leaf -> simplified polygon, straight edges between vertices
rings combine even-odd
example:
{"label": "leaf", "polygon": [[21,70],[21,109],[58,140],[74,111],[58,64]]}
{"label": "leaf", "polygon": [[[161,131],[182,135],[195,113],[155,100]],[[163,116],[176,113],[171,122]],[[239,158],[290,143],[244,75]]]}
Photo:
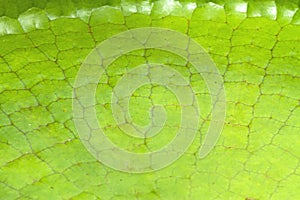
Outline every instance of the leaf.
{"label": "leaf", "polygon": [[[264,1],[253,0],[245,1],[236,0],[230,1],[225,0],[211,1],[197,0],[169,1],[165,0],[149,1],[128,0],[92,1],[60,1],[17,0],[13,1],[1,1],[0,20],[0,199],[205,199],[299,199],[300,175],[299,164],[300,150],[300,16],[299,1],[272,0]],[[180,123],[180,111],[176,97],[172,92],[158,85],[146,85],[137,89],[132,96],[130,102],[130,112],[134,121],[141,125],[146,125],[150,122],[149,109],[155,103],[165,106],[168,116],[164,129],[155,137],[143,140],[126,135],[117,126],[111,111],[112,89],[123,75],[135,67],[146,62],[162,63],[175,69],[191,82],[200,108],[199,131],[194,141],[182,157],[168,167],[150,173],[134,174],[125,173],[109,168],[93,157],[81,142],[72,117],[72,95],[75,78],[82,63],[93,48],[110,37],[125,30],[149,26],[173,29],[189,36],[200,44],[209,54],[215,63],[223,78],[226,92],[226,115],[224,128],[216,146],[206,158],[199,159],[197,154],[210,124],[210,95],[203,79],[193,67],[182,58],[169,52],[155,49],[137,50],[118,57],[109,67],[99,81],[96,96],[97,105],[96,109],[98,120],[109,139],[122,148],[134,152],[143,153],[160,149],[174,137]]]}

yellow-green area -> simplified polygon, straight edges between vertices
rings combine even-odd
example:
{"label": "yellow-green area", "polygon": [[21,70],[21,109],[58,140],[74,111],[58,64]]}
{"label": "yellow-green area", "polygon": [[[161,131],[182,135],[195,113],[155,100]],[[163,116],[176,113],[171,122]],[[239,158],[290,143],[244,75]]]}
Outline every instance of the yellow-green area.
{"label": "yellow-green area", "polygon": [[[77,199],[111,199],[169,200],[224,199],[259,200],[272,199],[300,199],[300,4],[298,0],[287,1],[283,0],[270,1],[216,0],[212,1],[196,0],[177,1],[173,0],[150,1],[126,0],[97,1],[77,0],[60,1],[16,0],[12,1],[0,0],[0,199],[6,200],[15,199]],[[180,111],[176,97],[165,88],[157,85],[146,85],[135,91],[130,101],[130,112],[136,124],[145,125],[149,123],[148,110],[154,102],[165,106],[168,116],[165,128],[157,136],[145,140],[132,138],[122,132],[115,123],[110,107],[112,90],[119,80],[128,70],[146,62],[161,63],[174,68],[190,81],[196,94],[200,109],[199,132],[192,145],[181,158],[168,167],[151,173],[133,174],[116,171],[100,163],[82,145],[72,119],[72,87],[81,64],[91,50],[104,40],[118,33],[138,27],[159,27],[172,29],[185,34],[197,41],[210,55],[222,75],[226,92],[226,116],[224,128],[216,146],[206,158],[200,160],[197,154],[210,123],[210,95],[205,83],[194,67],[178,56],[168,52],[154,49],[135,51],[121,56],[110,65],[105,74],[99,81],[96,98],[99,123],[108,137],[117,145],[130,151],[142,153],[159,149],[173,138],[180,123]]]}

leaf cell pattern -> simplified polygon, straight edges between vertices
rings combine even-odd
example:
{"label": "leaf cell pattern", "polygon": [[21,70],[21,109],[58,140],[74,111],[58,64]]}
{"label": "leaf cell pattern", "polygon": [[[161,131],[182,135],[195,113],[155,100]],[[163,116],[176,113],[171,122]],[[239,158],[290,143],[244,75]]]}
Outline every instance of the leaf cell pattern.
{"label": "leaf cell pattern", "polygon": [[[195,1],[95,1],[32,1],[27,1],[1,2],[0,21],[0,199],[181,199],[295,199],[299,198],[300,174],[300,66],[300,13],[298,1]],[[170,66],[182,74],[194,87],[201,112],[199,133],[191,146],[180,159],[170,166],[152,173],[138,174],[130,174],[116,171],[105,166],[92,157],[80,141],[72,120],[72,90],[75,78],[81,64],[90,51],[99,43],[118,33],[138,27],[158,27],[172,29],[190,36],[205,48],[216,64],[224,79],[227,113],[222,134],[214,150],[204,159],[199,159],[197,154],[210,122],[209,93],[200,75],[184,60],[168,52],[153,49],[131,52],[121,56],[108,68],[99,82],[96,95],[98,119],[107,136],[117,145],[130,151],[143,153],[161,148],[173,137],[178,125],[180,113],[176,97],[169,91],[157,85],[146,85],[135,91],[130,101],[130,112],[134,121],[138,124],[148,124],[147,110],[156,102],[163,104],[169,117],[166,122],[166,127],[156,136],[147,140],[133,139],[123,134],[116,125],[110,107],[112,89],[123,75],[134,67],[146,62],[155,62]]]}

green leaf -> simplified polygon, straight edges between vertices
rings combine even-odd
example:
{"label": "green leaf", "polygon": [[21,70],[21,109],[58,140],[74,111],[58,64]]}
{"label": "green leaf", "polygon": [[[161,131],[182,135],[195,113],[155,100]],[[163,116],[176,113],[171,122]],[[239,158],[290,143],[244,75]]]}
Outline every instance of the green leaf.
{"label": "green leaf", "polygon": [[[169,0],[108,0],[102,1],[16,0],[10,1],[0,0],[0,186],[0,199],[144,199],[297,199],[300,195],[300,122],[300,1],[270,0],[263,1],[255,0],[244,1],[240,0]],[[97,103],[96,111],[100,126],[111,141],[124,149],[137,153],[144,153],[160,149],[173,139],[180,124],[180,111],[178,101],[173,93],[158,85],[146,85],[139,88],[134,92],[130,101],[130,112],[134,121],[140,125],[147,125],[151,120],[148,113],[149,108],[156,103],[164,105],[169,118],[163,130],[156,136],[145,139],[133,138],[123,133],[117,125],[111,110],[112,89],[124,74],[140,64],[156,62],[167,65],[178,71],[185,79],[190,81],[195,92],[200,109],[199,130],[195,139],[184,155],[170,166],[154,172],[138,174],[130,174],[111,169],[94,158],[81,142],[72,117],[72,95],[75,79],[81,65],[91,50],[103,41],[118,33],[139,27],[155,27],[168,28],[189,36],[196,41],[208,52],[223,77],[226,94],[226,115],[224,127],[217,144],[207,157],[201,159],[197,156],[211,121],[210,111],[211,101],[209,92],[203,79],[193,67],[182,58],[172,53],[157,49],[137,50],[118,57],[108,68],[99,81],[95,99]]]}

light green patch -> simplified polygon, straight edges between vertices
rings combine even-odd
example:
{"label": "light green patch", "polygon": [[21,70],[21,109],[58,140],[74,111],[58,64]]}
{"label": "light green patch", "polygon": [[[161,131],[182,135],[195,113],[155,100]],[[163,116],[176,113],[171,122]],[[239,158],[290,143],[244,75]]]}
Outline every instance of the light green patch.
{"label": "light green patch", "polygon": [[228,123],[238,125],[248,125],[253,116],[252,113],[252,106],[244,105],[246,104],[236,103],[228,103],[227,106],[227,115],[226,120],[227,118]]}
{"label": "light green patch", "polygon": [[263,94],[276,94],[285,96],[290,98],[299,99],[300,97],[300,87],[299,80],[300,82],[300,77],[295,77],[288,75],[269,75],[264,78],[264,83],[262,86],[261,90]]}
{"label": "light green patch", "polygon": [[[213,21],[196,21],[197,19],[196,17],[195,20],[191,20],[190,24],[189,35],[194,38],[195,37],[201,37],[210,36],[225,39],[229,39],[232,37],[232,33],[233,31],[232,27],[227,24],[222,23]],[[224,47],[222,46],[224,45],[220,45],[220,48]]]}
{"label": "light green patch", "polygon": [[194,39],[201,44],[202,44],[203,47],[210,53],[216,54],[222,56],[227,56],[230,49],[230,42],[228,39],[224,39],[212,36],[207,35],[207,36],[200,37]]}
{"label": "light green patch", "polygon": [[0,183],[0,189],[1,193],[0,194],[0,198],[4,199],[4,198],[8,200],[12,200],[17,198],[19,197],[19,193],[18,191],[13,189],[6,185],[2,183]]}
{"label": "light green patch", "polygon": [[14,90],[23,89],[24,87],[23,83],[22,82],[15,73],[9,72],[7,73],[1,73],[0,76],[0,92],[2,92],[6,90]]}
{"label": "light green patch", "polygon": [[199,21],[197,20],[212,21],[224,23],[226,18],[224,8],[221,6],[217,4],[210,2],[207,4],[205,4],[202,6],[197,7],[194,12],[192,18],[192,20]]}
{"label": "light green patch", "polygon": [[56,39],[56,43],[59,50],[62,51],[72,49],[75,47],[80,48],[78,49],[84,48],[88,48],[93,47],[94,43],[94,42],[91,35],[88,32],[84,34],[83,33],[79,35],[78,33],[74,33],[70,32],[72,33],[66,33],[62,35],[57,36]]}
{"label": "light green patch", "polygon": [[267,69],[267,73],[271,75],[287,75],[300,76],[300,68],[298,67],[297,66],[299,62],[300,61],[295,58],[290,57],[287,57],[283,58],[274,58],[270,63],[270,64]]}
{"label": "light green patch", "polygon": [[[5,55],[12,52],[18,52],[18,49],[22,49],[26,48],[33,47],[32,42],[26,37],[27,36],[22,34],[18,35],[9,34],[1,37],[1,47],[0,49],[1,57],[3,56],[5,59]],[[18,59],[24,58],[21,53],[20,56],[18,53]],[[14,63],[17,64],[21,64],[19,63]],[[9,61],[8,59],[7,61]],[[22,62],[21,60],[20,62]],[[12,67],[14,67],[13,65]]]}
{"label": "light green patch", "polygon": [[247,141],[248,133],[248,128],[245,126],[240,126],[234,125],[236,126],[225,125],[223,129],[223,134],[221,138],[220,137],[221,142],[223,139],[222,145],[229,148],[237,148],[244,149],[247,145],[248,139]]}
{"label": "light green patch", "polygon": [[152,20],[151,26],[156,27],[166,28],[170,29],[175,30],[182,33],[187,33],[188,29],[188,22],[186,18],[174,16],[167,16],[162,19],[155,20]]}
{"label": "light green patch", "polygon": [[297,40],[293,41],[287,40],[289,41],[278,41],[278,42],[273,51],[273,56],[276,57],[294,57],[299,58],[300,54],[300,41]]}
{"label": "light green patch", "polygon": [[102,24],[108,24],[106,23],[113,24],[124,24],[124,18],[122,13],[120,9],[112,7],[106,6],[104,6],[92,12],[89,25],[90,24],[92,26],[96,26]]}
{"label": "light green patch", "polygon": [[51,29],[49,30],[53,31],[54,35],[64,35],[65,33],[69,33],[74,32],[72,33],[83,32],[88,32],[88,25],[81,20],[77,18],[67,18],[61,17],[63,18],[60,18],[53,20],[50,21],[50,25]]}
{"label": "light green patch", "polygon": [[[92,26],[91,30],[93,34],[93,36],[97,42],[99,42],[103,41],[108,38],[112,37],[114,35],[124,31],[128,30],[126,26],[127,25],[119,24],[112,24],[108,23],[106,24],[101,24],[96,26]],[[108,30],[110,31],[107,31]]]}
{"label": "light green patch", "polygon": [[72,95],[70,91],[71,87],[66,81],[62,80],[45,80],[32,87],[31,91],[35,96],[39,103],[43,106],[47,106],[52,102],[54,102],[60,98],[64,99],[65,98],[71,98],[71,94]]}
{"label": "light green patch", "polygon": [[27,90],[6,90],[8,91],[4,91],[0,97],[1,108],[5,113],[10,114],[14,113],[14,112],[18,111],[22,108],[28,108],[36,106],[38,106],[38,103],[35,96],[29,91]]}
{"label": "light green patch", "polygon": [[226,97],[227,101],[232,102],[238,102],[243,103],[249,105],[254,105],[256,102],[260,94],[259,88],[258,86],[253,84],[249,84],[245,82],[228,82],[230,83],[225,83],[225,87],[231,92],[228,92]]}
{"label": "light green patch", "polygon": [[279,129],[282,127],[283,123],[280,122],[275,119],[265,118],[254,118],[250,126],[249,141],[248,151],[252,152],[269,145],[270,144],[271,144],[273,137],[277,134]]}
{"label": "light green patch", "polygon": [[52,172],[51,168],[41,160],[35,156],[30,154],[26,154],[21,157],[13,162],[11,162],[6,165],[2,167],[2,174],[0,178],[1,181],[4,182],[14,188],[19,189],[20,189],[25,186],[33,183],[38,181],[45,176],[51,174]]}
{"label": "light green patch", "polygon": [[146,27],[150,26],[151,22],[151,17],[148,15],[141,14],[137,13],[133,14],[129,15],[131,16],[126,16],[125,18],[125,22],[126,26],[130,29],[133,28]]}
{"label": "light green patch", "polygon": [[22,188],[21,192],[27,194],[29,198],[38,199],[40,199],[46,197],[50,199],[69,199],[73,196],[75,196],[80,193],[80,188],[78,188],[65,177],[61,175],[57,174],[50,175],[45,177],[41,179],[37,182]]}
{"label": "light green patch", "polygon": [[78,151],[78,149],[82,149],[83,147],[81,143],[78,139],[75,140],[67,141],[63,143],[59,143],[48,148],[38,153],[38,156],[46,162],[51,166],[53,170],[61,172],[75,164],[83,162],[86,162],[95,161],[87,151]]}
{"label": "light green patch", "polygon": [[39,47],[43,45],[44,44],[54,44],[55,42],[55,36],[51,30],[47,29],[41,29],[43,30],[38,29],[34,29],[27,33],[27,34],[30,39],[31,43],[32,41],[34,45]]}
{"label": "light green patch", "polygon": [[[246,170],[256,173],[261,174],[270,179],[273,179],[279,181],[283,179],[293,173],[298,163],[298,159],[279,147],[271,145],[262,148],[257,151],[254,152],[247,161],[245,166]],[[285,164],[284,169],[281,165],[283,161]],[[277,155],[275,156],[270,156],[270,152],[273,155]]]}
{"label": "light green patch", "polygon": [[12,122],[16,127],[24,132],[28,132],[38,128],[41,126],[46,125],[53,122],[53,118],[49,112],[44,107],[40,106],[36,106],[36,107],[25,108],[13,113],[10,117],[10,118]]}
{"label": "light green patch", "polygon": [[7,126],[2,128],[3,132],[1,132],[0,136],[0,140],[3,144],[7,144],[8,145],[12,148],[20,153],[20,155],[22,154],[26,154],[31,152],[31,144],[28,143],[27,138],[24,133],[23,133],[19,130],[13,126]]}
{"label": "light green patch", "polygon": [[10,124],[10,120],[9,119],[5,113],[2,112],[4,111],[0,111],[0,124],[4,126],[5,126]]}
{"label": "light green patch", "polygon": [[[294,155],[292,156],[296,156],[300,154],[299,145],[298,135],[300,128],[296,127],[286,126],[284,127],[282,127],[278,133],[275,136],[272,143],[275,145],[280,146],[285,152],[289,156]],[[288,140],[289,142],[286,141]]]}
{"label": "light green patch", "polygon": [[238,195],[238,199],[246,198],[251,199],[268,199],[273,192],[276,188],[278,184],[271,179],[265,174],[262,174],[254,172],[247,170],[243,170],[245,171],[240,172],[231,182],[229,189],[229,191],[233,191]]}
{"label": "light green patch", "polygon": [[[220,194],[225,193],[228,187],[228,179],[222,176],[214,176],[210,173],[203,172],[200,172],[193,174],[189,183],[186,183],[186,187],[190,184],[190,198],[193,199],[197,198],[199,196],[204,196],[207,198],[212,199],[217,198]],[[215,172],[213,172],[213,174],[218,174]],[[188,196],[188,193],[184,195]],[[176,196],[178,195],[176,192]],[[188,189],[187,187],[186,190]]]}
{"label": "light green patch", "polygon": [[62,99],[55,102],[54,102],[47,107],[52,114],[53,117],[56,122],[63,123],[68,120],[72,118],[70,114],[70,112],[72,108],[70,103],[71,99]]}
{"label": "light green patch", "polygon": [[85,192],[81,193],[78,195],[71,198],[71,200],[96,200],[101,198],[98,198],[98,197],[94,195],[89,193],[88,193]]}
{"label": "light green patch", "polygon": [[260,117],[273,118],[280,121],[283,121],[288,118],[293,108],[297,105],[297,101],[291,99],[283,96],[277,95],[262,95],[261,97],[255,106],[255,116]]}
{"label": "light green patch", "polygon": [[297,183],[300,181],[299,176],[300,175],[292,175],[286,178],[286,179],[279,183],[279,184],[278,188],[275,193],[271,196],[275,199],[295,198],[297,198],[299,194],[297,190],[297,188],[298,184],[291,184],[291,185],[288,183]]}
{"label": "light green patch", "polygon": [[[157,193],[159,193],[161,199],[169,199],[173,197],[175,197],[181,199],[187,198],[189,194],[190,181],[189,179],[172,177],[161,177],[156,181],[157,189],[158,187]],[[171,186],[172,190],[167,189]]]}
{"label": "light green patch", "polygon": [[266,68],[272,56],[270,51],[266,49],[252,45],[247,45],[243,46],[234,46],[232,47],[231,52],[229,56],[229,60],[230,64],[248,63],[252,63],[251,64],[261,68]]}
{"label": "light green patch", "polygon": [[56,144],[63,144],[71,141],[74,137],[71,132],[65,131],[65,126],[59,123],[53,123],[46,126],[44,126],[27,134],[26,137],[27,137],[31,147],[34,152],[38,152],[44,149],[49,148]]}

